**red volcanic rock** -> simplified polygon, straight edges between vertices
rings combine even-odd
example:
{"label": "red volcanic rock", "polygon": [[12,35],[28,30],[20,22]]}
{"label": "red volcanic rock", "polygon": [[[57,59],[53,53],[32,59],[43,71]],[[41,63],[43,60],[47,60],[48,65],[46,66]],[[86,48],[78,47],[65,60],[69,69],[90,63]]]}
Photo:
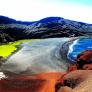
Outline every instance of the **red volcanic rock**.
{"label": "red volcanic rock", "polygon": [[75,64],[71,65],[70,65],[67,72],[69,72],[77,70],[77,65]]}
{"label": "red volcanic rock", "polygon": [[85,64],[83,67],[84,70],[92,70],[92,64]]}
{"label": "red volcanic rock", "polygon": [[88,61],[92,61],[92,50],[87,50],[78,55],[77,60],[78,61],[82,59],[83,60]]}

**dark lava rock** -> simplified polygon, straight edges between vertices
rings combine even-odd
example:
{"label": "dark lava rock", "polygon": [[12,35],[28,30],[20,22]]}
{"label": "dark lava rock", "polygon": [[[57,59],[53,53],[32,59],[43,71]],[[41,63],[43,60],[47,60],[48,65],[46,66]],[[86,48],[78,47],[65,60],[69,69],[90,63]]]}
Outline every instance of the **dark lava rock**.
{"label": "dark lava rock", "polygon": [[87,36],[92,35],[92,24],[88,24],[80,22],[73,21],[66,19],[58,17],[48,17],[35,22],[29,22],[17,21],[13,19],[3,16],[0,16],[0,42],[7,42],[19,40],[26,39],[33,39],[46,38],[50,38],[65,37],[72,37],[83,36]]}

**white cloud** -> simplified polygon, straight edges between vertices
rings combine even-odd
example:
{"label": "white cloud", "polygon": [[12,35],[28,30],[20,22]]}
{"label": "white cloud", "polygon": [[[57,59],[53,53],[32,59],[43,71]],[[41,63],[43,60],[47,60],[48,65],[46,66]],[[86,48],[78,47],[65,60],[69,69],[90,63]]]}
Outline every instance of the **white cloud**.
{"label": "white cloud", "polygon": [[73,5],[62,3],[59,4],[59,3],[54,2],[55,0],[51,2],[48,1],[50,0],[47,0],[47,3],[46,0],[0,0],[0,15],[3,15],[11,17],[18,20],[31,21],[39,20],[40,19],[51,16],[56,16],[63,17],[69,19],[81,21],[85,22],[92,23],[92,8],[85,6],[81,6]]}

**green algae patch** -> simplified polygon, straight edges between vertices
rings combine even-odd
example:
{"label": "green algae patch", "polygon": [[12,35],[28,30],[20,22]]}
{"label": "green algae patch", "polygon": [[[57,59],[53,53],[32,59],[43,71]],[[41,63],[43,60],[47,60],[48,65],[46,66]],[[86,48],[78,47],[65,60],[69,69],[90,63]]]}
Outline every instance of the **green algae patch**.
{"label": "green algae patch", "polygon": [[35,40],[19,40],[21,41],[11,42],[7,44],[1,45],[0,46],[0,56],[2,56],[6,58],[7,57],[13,53],[13,52],[17,50],[17,46],[23,43],[24,42],[33,42]]}

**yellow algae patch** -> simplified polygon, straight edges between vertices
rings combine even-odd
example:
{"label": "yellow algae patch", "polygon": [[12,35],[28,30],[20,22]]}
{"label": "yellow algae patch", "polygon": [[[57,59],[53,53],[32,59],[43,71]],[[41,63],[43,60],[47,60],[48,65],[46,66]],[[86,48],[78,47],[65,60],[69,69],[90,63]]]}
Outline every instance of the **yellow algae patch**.
{"label": "yellow algae patch", "polygon": [[17,47],[15,46],[19,45],[24,42],[31,42],[35,40],[19,40],[21,41],[11,42],[7,44],[1,45],[0,48],[0,56],[7,57],[10,55],[11,55],[11,53],[15,51],[16,49],[17,51]]}
{"label": "yellow algae patch", "polygon": [[10,44],[6,44],[8,45],[4,45],[0,46],[0,56],[7,57],[8,56],[17,49],[14,45]]}

